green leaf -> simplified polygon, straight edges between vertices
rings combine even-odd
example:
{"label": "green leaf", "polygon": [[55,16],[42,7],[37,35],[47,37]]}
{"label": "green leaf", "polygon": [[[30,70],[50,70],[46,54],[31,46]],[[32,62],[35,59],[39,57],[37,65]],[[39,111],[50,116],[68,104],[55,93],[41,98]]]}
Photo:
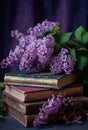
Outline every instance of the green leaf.
{"label": "green leaf", "polygon": [[85,32],[82,37],[82,41],[83,43],[87,43],[88,41],[88,32]]}
{"label": "green leaf", "polygon": [[55,52],[59,52],[58,51],[61,47],[61,45],[57,42],[55,42],[55,44],[54,48]]}
{"label": "green leaf", "polygon": [[61,25],[57,25],[59,26],[55,26],[52,30],[52,32],[56,32],[55,33],[61,29]]}
{"label": "green leaf", "polygon": [[47,31],[45,32],[44,32],[43,36],[40,37],[42,38],[47,35],[51,33],[51,31]]}
{"label": "green leaf", "polygon": [[59,26],[55,26],[51,31],[50,35],[55,36],[53,35],[57,34],[57,32],[61,29],[61,25],[57,25]]}
{"label": "green leaf", "polygon": [[43,37],[50,34],[51,35],[53,36],[54,35],[61,29],[61,25],[60,25],[53,27],[54,28],[50,31],[48,31],[44,32]]}
{"label": "green leaf", "polygon": [[79,26],[75,31],[75,36],[76,40],[82,43],[87,43],[88,41],[88,32],[81,26]]}
{"label": "green leaf", "polygon": [[78,48],[79,51],[83,51],[88,52],[87,48],[83,47]]}
{"label": "green leaf", "polygon": [[74,50],[73,48],[70,52],[71,56],[73,60],[73,61],[77,61],[76,54],[75,48]]}
{"label": "green leaf", "polygon": [[77,58],[78,64],[78,69],[83,70],[83,68],[87,65],[88,61],[88,57],[85,55],[82,55],[78,56],[78,60]]}
{"label": "green leaf", "polygon": [[82,37],[82,33],[86,32],[85,31],[85,29],[81,26],[79,26],[75,31],[75,37],[77,41],[81,41]]}
{"label": "green leaf", "polygon": [[60,41],[60,45],[61,44],[65,43],[69,41],[72,34],[72,32],[68,32],[68,33],[61,34],[60,39],[59,43]]}

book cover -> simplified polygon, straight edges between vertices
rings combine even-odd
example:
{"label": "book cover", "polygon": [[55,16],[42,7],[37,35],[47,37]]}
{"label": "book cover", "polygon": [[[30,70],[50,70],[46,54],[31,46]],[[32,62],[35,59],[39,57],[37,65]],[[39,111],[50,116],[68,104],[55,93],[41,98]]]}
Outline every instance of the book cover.
{"label": "book cover", "polygon": [[30,114],[30,115],[39,113],[39,108],[43,106],[42,105],[47,101],[43,101],[31,102],[32,103],[29,102],[25,103],[17,101],[16,99],[8,95],[5,95],[4,93],[3,99],[5,103],[18,111],[22,113],[27,115]]}
{"label": "book cover", "polygon": [[83,93],[83,84],[79,83],[75,83],[64,87],[60,89],[55,89],[41,88],[31,87],[21,86],[7,85],[9,84],[5,85],[5,89],[3,93],[6,95],[8,95],[15,98],[17,100],[19,100],[19,102],[29,102],[38,101],[45,100],[49,98],[53,95],[58,96],[56,95],[61,94],[67,96],[75,96],[82,95]]}
{"label": "book cover", "polygon": [[79,80],[79,73],[75,72],[73,73],[68,75],[64,74],[60,74],[44,73],[34,73],[24,74],[10,73],[6,73],[4,77],[4,83],[7,84],[16,85],[20,85],[29,86],[29,87],[31,86],[36,87],[40,87],[51,88],[58,89],[64,86],[68,85],[72,83],[74,83],[74,82]]}

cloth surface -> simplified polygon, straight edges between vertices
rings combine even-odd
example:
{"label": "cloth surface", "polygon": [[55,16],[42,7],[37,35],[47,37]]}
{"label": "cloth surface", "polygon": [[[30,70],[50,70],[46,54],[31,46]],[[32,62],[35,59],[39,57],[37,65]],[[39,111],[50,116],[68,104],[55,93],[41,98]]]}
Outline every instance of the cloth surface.
{"label": "cloth surface", "polygon": [[[10,116],[8,116],[7,115],[6,120],[5,122],[0,122],[0,130],[37,130],[37,129],[33,127],[29,128],[25,128],[22,124]],[[82,125],[67,125],[69,126],[63,125],[58,125],[60,126],[56,125],[52,125],[47,127],[40,128],[39,130],[60,130],[58,129],[63,130],[88,130],[88,122],[86,122]]]}

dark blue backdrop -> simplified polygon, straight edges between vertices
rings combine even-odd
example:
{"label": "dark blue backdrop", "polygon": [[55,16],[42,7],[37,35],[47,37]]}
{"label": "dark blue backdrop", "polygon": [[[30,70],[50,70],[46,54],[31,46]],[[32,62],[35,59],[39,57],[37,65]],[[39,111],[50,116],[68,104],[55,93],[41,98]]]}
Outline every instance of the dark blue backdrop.
{"label": "dark blue backdrop", "polygon": [[[30,26],[34,26],[36,23],[41,22],[45,19],[46,19],[54,21],[58,21],[63,24],[61,25],[63,26],[62,31],[64,32],[68,31],[72,31],[80,25],[84,26],[87,30],[88,28],[88,0],[0,0],[0,18],[1,16],[0,23],[0,61],[7,56],[10,49],[13,44],[15,45],[15,43],[10,36],[10,31],[14,29],[17,29],[24,33]],[[3,75],[5,71],[0,68],[0,72],[1,82],[3,79]]]}

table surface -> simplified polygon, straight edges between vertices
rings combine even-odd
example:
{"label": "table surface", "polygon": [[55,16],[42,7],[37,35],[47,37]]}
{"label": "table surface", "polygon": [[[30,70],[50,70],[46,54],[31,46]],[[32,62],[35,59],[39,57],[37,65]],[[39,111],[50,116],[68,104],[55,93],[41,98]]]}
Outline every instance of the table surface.
{"label": "table surface", "polygon": [[25,128],[22,124],[15,119],[10,116],[8,116],[7,115],[6,120],[5,122],[0,122],[0,130],[88,130],[88,122],[85,122],[81,125],[76,124],[74,125],[66,125],[68,126],[64,125],[51,125],[47,127],[41,128],[38,129],[33,127],[29,128]]}

